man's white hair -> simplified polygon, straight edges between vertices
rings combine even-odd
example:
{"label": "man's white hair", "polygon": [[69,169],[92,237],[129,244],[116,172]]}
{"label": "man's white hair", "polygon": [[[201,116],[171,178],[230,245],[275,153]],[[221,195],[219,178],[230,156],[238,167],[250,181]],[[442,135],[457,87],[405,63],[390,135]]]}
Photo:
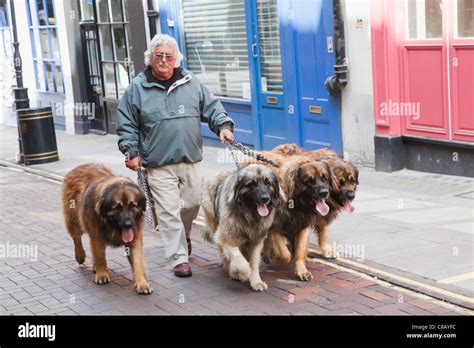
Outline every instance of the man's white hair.
{"label": "man's white hair", "polygon": [[155,48],[159,46],[167,46],[171,47],[174,51],[175,60],[174,67],[179,67],[182,60],[183,56],[179,49],[178,45],[175,39],[169,35],[163,34],[156,34],[150,42],[147,49],[144,53],[144,62],[147,67],[152,65],[151,63],[151,59]]}

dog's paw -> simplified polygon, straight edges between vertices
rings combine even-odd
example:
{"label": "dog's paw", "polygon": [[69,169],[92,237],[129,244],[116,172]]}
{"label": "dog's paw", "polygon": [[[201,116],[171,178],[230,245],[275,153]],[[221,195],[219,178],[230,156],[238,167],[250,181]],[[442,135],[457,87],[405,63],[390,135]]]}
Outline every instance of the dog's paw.
{"label": "dog's paw", "polygon": [[266,283],[262,281],[258,281],[258,282],[249,284],[254,291],[263,291],[268,289],[268,287]]}
{"label": "dog's paw", "polygon": [[110,282],[109,276],[108,276],[107,272],[96,272],[95,279],[95,281],[94,281],[96,284],[101,285],[106,284]]}
{"label": "dog's paw", "polygon": [[325,247],[327,248],[322,249],[321,254],[323,258],[330,259],[335,259],[338,257],[338,253],[330,247]]}
{"label": "dog's paw", "polygon": [[306,271],[302,271],[304,272],[300,272],[296,273],[296,277],[301,281],[310,281],[313,279],[313,275],[310,272]]}
{"label": "dog's paw", "polygon": [[82,265],[84,262],[86,258],[86,254],[83,248],[81,251],[80,249],[76,249],[75,254],[75,258],[79,265]]}
{"label": "dog's paw", "polygon": [[244,266],[236,267],[232,267],[232,263],[229,269],[229,275],[231,279],[236,280],[241,280],[239,281],[244,282],[248,281],[251,273],[251,270],[249,266]]}
{"label": "dog's paw", "polygon": [[147,282],[146,281],[144,282],[139,284],[135,284],[135,289],[137,294],[142,295],[148,295],[152,294],[153,290]]}

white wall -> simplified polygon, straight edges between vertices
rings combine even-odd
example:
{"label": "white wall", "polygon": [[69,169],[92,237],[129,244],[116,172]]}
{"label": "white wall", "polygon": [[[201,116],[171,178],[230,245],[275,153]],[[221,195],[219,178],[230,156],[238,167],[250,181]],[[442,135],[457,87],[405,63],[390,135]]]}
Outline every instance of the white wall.
{"label": "white wall", "polygon": [[[373,91],[370,22],[370,7],[369,0],[343,0],[343,6],[345,30],[346,53],[349,63],[348,84],[342,93],[342,100],[341,111],[344,154],[346,159],[374,167],[374,138],[375,130],[373,110]],[[357,20],[363,20],[358,25]]]}

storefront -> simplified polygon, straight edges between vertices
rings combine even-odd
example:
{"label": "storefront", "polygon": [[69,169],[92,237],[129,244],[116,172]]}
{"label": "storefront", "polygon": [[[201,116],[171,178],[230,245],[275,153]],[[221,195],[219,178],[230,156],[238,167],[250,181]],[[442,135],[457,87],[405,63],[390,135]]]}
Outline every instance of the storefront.
{"label": "storefront", "polygon": [[375,114],[376,133],[375,140],[376,169],[389,171],[407,168],[425,171],[458,175],[474,176],[474,84],[474,0],[408,0],[402,1],[382,0],[372,2],[372,35]]}
{"label": "storefront", "polygon": [[[325,79],[332,75],[335,56],[333,44],[333,12],[332,1],[298,0],[261,0],[257,1],[241,0],[200,1],[196,0],[161,0],[160,5],[161,31],[177,38],[185,56],[185,65],[196,74],[223,103],[237,124],[236,135],[239,140],[258,148],[269,149],[281,143],[294,142],[308,148],[332,147],[342,154],[340,107],[339,97],[332,98],[324,86]],[[203,124],[203,134],[210,138],[215,138]]]}

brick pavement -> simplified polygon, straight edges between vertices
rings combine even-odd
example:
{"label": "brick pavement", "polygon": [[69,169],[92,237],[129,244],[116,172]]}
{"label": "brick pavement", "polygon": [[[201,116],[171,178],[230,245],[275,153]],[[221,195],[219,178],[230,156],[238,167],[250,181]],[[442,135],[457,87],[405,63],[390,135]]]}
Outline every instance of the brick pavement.
{"label": "brick pavement", "polygon": [[158,233],[147,227],[145,234],[145,257],[149,274],[149,280],[155,291],[151,296],[139,296],[134,293],[131,270],[122,249],[108,249],[107,254],[111,283],[101,286],[94,284],[90,253],[86,235],[84,242],[88,256],[84,266],[78,266],[74,259],[72,242],[63,225],[60,203],[60,185],[41,177],[0,167],[0,245],[22,245],[37,246],[38,258],[0,257],[0,314],[77,315],[120,315],[124,314],[155,315],[227,315],[231,314],[310,315],[454,315],[460,313],[456,307],[447,307],[429,299],[420,299],[413,293],[401,292],[355,274],[317,263],[310,263],[308,267],[315,279],[310,282],[298,282],[287,268],[270,265],[262,265],[262,278],[270,287],[264,293],[255,293],[245,284],[230,280],[218,263],[217,249],[201,240],[198,224],[193,226],[193,254],[190,261],[193,271],[193,278],[176,278],[167,265]]}

